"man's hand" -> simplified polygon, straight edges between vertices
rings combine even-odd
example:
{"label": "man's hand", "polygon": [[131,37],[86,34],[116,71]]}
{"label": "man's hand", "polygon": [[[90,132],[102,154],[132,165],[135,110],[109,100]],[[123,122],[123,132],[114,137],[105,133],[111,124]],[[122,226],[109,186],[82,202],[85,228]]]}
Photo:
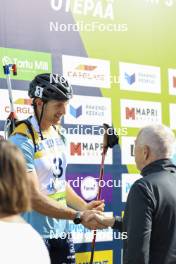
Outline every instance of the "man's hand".
{"label": "man's hand", "polygon": [[81,214],[82,224],[86,227],[93,230],[96,229],[102,229],[107,228],[107,226],[97,221],[98,217],[96,220],[97,215],[101,214],[100,212],[93,210],[89,211],[91,210],[87,210],[83,212],[81,212]]}
{"label": "man's hand", "polygon": [[87,202],[86,209],[86,210],[90,210],[94,209],[98,211],[103,212],[104,211],[105,203],[104,205],[104,200],[97,200],[93,201],[92,201],[88,203]]}

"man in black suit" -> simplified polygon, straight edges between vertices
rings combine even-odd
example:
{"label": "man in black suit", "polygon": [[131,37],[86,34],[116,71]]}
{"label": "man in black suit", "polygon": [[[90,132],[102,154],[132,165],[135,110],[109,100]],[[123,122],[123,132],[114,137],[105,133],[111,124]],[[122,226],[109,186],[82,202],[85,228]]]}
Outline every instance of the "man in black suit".
{"label": "man in black suit", "polygon": [[127,238],[124,242],[123,254],[124,264],[176,264],[176,167],[171,161],[172,151],[175,141],[174,133],[168,128],[162,125],[149,125],[140,130],[135,142],[135,160],[137,167],[141,172],[142,178],[136,181],[131,188],[128,197],[125,209],[124,218],[118,217],[108,218],[103,215],[101,216],[95,216],[99,223],[118,229],[122,232],[127,232]]}

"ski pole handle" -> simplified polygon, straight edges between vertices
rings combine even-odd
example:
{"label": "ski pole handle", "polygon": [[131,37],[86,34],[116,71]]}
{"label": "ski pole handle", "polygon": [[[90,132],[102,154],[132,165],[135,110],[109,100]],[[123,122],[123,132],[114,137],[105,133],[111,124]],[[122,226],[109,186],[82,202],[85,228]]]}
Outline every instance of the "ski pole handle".
{"label": "ski pole handle", "polygon": [[12,65],[12,69],[13,75],[15,75],[16,77],[17,73],[17,68],[16,64],[14,64]]}
{"label": "ski pole handle", "polygon": [[12,68],[13,75],[17,75],[17,69],[16,64],[7,64],[9,65],[5,65],[3,66],[4,72],[4,73],[6,76],[8,90],[9,94],[10,108],[12,113],[16,112],[15,111],[14,106],[12,93],[12,89],[10,75],[10,71]]}
{"label": "ski pole handle", "polygon": [[5,75],[7,75],[5,76],[10,75],[10,71],[12,68],[12,72],[15,77],[17,74],[17,68],[16,64],[7,64],[9,65],[5,65],[3,66],[4,72]]}

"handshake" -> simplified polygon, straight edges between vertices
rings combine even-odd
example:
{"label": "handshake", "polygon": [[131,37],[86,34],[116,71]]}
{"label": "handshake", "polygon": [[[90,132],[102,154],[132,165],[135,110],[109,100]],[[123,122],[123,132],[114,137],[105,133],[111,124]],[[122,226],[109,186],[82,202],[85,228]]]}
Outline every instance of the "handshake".
{"label": "handshake", "polygon": [[104,229],[109,227],[113,227],[115,220],[115,219],[112,215],[111,217],[105,216],[104,212],[103,214],[104,208],[104,202],[103,200],[101,201],[93,201],[87,204],[87,206],[86,210],[82,211],[81,214],[81,222],[86,228],[94,230],[95,229]]}
{"label": "handshake", "polygon": [[108,217],[104,215],[104,213],[99,211],[93,210],[91,211],[86,211],[82,212],[82,216],[81,217],[82,221],[81,223],[86,227],[93,230],[96,229],[104,229],[109,227],[113,227],[114,225],[115,219],[112,215],[112,217]]}

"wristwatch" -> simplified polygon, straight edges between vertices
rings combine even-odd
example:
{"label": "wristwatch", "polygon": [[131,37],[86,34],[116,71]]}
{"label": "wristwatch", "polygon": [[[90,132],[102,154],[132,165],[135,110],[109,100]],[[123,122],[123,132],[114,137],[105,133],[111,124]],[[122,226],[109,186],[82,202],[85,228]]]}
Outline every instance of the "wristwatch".
{"label": "wristwatch", "polygon": [[75,225],[76,223],[76,225],[81,223],[82,219],[81,218],[81,212],[77,211],[75,217],[73,221]]}

